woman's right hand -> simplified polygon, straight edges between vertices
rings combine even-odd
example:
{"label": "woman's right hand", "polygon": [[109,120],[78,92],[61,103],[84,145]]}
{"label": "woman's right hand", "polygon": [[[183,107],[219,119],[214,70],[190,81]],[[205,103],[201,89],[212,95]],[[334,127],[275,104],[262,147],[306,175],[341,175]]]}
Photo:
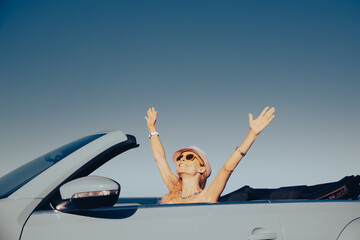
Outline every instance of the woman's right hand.
{"label": "woman's right hand", "polygon": [[157,118],[157,111],[155,111],[154,107],[150,108],[149,108],[147,112],[147,116],[145,116],[146,122],[147,120],[147,125],[150,132],[155,131],[156,131],[156,127],[155,126]]}

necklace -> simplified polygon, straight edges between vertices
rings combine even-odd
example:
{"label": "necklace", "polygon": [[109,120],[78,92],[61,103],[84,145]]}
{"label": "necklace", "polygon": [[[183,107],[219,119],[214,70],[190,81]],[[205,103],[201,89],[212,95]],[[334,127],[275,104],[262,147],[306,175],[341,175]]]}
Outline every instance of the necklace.
{"label": "necklace", "polygon": [[198,194],[202,192],[202,190],[199,191],[194,193],[190,195],[183,197],[182,195],[182,191],[180,191],[180,195],[179,193],[181,199],[186,199]]}

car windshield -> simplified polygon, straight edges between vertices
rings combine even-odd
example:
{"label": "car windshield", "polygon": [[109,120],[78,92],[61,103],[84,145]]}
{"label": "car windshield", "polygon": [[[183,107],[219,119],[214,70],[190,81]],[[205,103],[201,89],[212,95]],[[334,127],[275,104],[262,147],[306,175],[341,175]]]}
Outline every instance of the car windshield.
{"label": "car windshield", "polygon": [[5,198],[17,190],[39,174],[58,162],[72,153],[94,140],[106,134],[94,134],[96,135],[87,136],[72,142],[52,151],[23,165],[0,178],[0,199]]}

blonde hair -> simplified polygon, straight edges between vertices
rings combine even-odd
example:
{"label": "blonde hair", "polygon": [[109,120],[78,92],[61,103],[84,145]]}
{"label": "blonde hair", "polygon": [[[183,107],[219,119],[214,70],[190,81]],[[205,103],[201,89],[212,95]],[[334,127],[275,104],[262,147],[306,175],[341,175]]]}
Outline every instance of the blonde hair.
{"label": "blonde hair", "polygon": [[[169,193],[165,195],[164,196],[159,203],[160,204],[169,204],[171,201],[179,196],[180,196],[180,192],[182,189],[182,179],[178,177],[177,181],[172,183],[170,187]],[[207,178],[207,176],[206,171],[200,175],[199,187],[202,189],[204,189],[206,184]]]}

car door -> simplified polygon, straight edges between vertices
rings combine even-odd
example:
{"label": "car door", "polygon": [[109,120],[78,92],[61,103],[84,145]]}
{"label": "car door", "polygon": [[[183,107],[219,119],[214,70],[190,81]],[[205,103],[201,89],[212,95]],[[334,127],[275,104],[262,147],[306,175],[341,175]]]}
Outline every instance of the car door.
{"label": "car door", "polygon": [[185,238],[196,239],[239,239],[243,240],[252,239],[275,239],[284,240],[283,236],[280,221],[268,202],[262,200],[261,202],[245,203],[190,204],[150,205],[122,204],[115,207],[103,209],[94,209],[78,211],[71,211],[66,213],[53,210],[45,210],[35,211],[29,218],[23,230],[21,240],[40,239],[49,239],[53,240],[64,239],[85,239],[89,240],[110,239],[181,239]]}
{"label": "car door", "polygon": [[[303,200],[301,201],[274,201],[272,204],[273,209],[278,213],[284,232],[284,240],[323,240],[338,239],[345,227],[355,219],[360,217],[360,201],[340,200]],[[356,240],[360,239],[359,231],[349,228],[348,230],[353,232],[344,234],[344,236],[356,236],[355,238],[345,238],[348,240]],[[339,239],[345,239],[343,237]]]}

